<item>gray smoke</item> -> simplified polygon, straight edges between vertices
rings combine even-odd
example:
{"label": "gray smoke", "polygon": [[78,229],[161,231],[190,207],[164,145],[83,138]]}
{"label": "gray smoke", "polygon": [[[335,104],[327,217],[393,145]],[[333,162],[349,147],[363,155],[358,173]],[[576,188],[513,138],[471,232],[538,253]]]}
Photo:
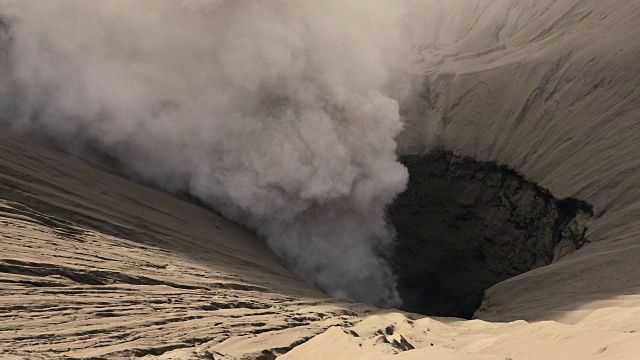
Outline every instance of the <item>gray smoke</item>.
{"label": "gray smoke", "polygon": [[389,306],[399,303],[392,272],[379,254],[390,242],[393,236],[384,219],[384,209],[407,184],[407,170],[396,161],[396,137],[403,128],[397,100],[406,90],[390,73],[405,50],[401,24],[406,10],[401,2],[390,0],[294,0],[212,0],[208,1],[122,0],[0,0],[1,9],[12,25],[11,80],[20,91],[20,108],[13,126],[36,128],[69,143],[88,142],[116,157],[137,174],[171,190],[187,190],[228,217],[255,228],[293,268],[333,295]]}

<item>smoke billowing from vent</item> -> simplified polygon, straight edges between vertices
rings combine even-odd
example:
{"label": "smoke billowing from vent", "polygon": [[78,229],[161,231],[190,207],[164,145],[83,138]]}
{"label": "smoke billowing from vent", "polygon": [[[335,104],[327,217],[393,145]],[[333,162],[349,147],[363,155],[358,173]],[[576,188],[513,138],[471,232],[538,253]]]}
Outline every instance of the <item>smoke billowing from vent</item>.
{"label": "smoke billowing from vent", "polygon": [[171,190],[186,190],[231,218],[257,229],[273,249],[301,273],[332,294],[385,305],[396,305],[399,300],[391,270],[377,254],[393,238],[384,219],[384,208],[407,185],[407,170],[396,161],[396,137],[402,129],[397,100],[404,86],[392,82],[390,71],[403,51],[401,25],[405,8],[393,0],[255,1],[251,0],[163,1],[5,0],[2,5],[12,27],[11,80],[19,91],[19,106],[14,125],[39,128],[70,144],[92,143],[120,160],[134,172]]}

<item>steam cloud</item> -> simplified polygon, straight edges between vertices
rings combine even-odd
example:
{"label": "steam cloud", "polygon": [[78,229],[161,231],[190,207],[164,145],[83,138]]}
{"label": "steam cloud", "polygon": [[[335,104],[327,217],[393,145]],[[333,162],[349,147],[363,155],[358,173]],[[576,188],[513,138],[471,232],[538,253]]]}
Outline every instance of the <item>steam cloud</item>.
{"label": "steam cloud", "polygon": [[299,272],[333,295],[390,306],[399,304],[392,271],[378,253],[393,239],[384,217],[385,206],[406,187],[407,170],[396,161],[396,137],[403,128],[397,101],[404,89],[389,72],[403,52],[401,23],[406,11],[400,2],[391,0],[325,0],[321,1],[255,0],[167,1],[3,0],[0,11],[12,22],[11,79],[21,96],[13,125],[35,127],[69,143],[92,143],[120,160],[136,173],[171,190],[186,190],[233,219],[255,228],[271,247]]}

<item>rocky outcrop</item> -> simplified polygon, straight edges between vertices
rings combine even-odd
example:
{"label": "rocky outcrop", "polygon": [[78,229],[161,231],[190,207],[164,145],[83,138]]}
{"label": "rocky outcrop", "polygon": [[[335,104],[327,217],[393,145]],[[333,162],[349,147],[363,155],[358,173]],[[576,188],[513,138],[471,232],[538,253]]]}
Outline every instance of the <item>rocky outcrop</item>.
{"label": "rocky outcrop", "polygon": [[388,216],[397,233],[397,242],[391,256],[391,262],[398,278],[398,288],[404,301],[403,310],[432,315],[470,318],[481,303],[485,289],[506,279],[545,265],[579,248],[586,243],[586,222],[593,214],[591,206],[585,202],[574,198],[557,200],[549,191],[526,179],[511,168],[491,162],[478,162],[471,158],[457,156],[450,152],[437,150],[423,156],[405,156],[400,160],[409,168],[410,178],[408,188],[388,209]]}

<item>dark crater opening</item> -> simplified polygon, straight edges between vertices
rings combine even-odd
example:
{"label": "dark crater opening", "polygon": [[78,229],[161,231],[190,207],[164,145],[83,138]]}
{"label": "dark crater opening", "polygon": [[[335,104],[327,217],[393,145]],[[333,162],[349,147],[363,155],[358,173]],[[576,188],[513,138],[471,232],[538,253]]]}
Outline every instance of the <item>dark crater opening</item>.
{"label": "dark crater opening", "polygon": [[450,152],[438,150],[423,156],[403,156],[400,161],[408,168],[410,176],[408,188],[388,209],[387,216],[397,232],[397,242],[390,256],[390,262],[398,280],[398,289],[403,300],[402,310],[434,316],[446,316],[471,318],[480,305],[486,289],[506,279],[545,265],[587,244],[585,223],[593,216],[592,205],[574,198],[557,199],[547,190],[528,180],[509,167],[491,162],[480,162],[468,157],[459,157]]}

